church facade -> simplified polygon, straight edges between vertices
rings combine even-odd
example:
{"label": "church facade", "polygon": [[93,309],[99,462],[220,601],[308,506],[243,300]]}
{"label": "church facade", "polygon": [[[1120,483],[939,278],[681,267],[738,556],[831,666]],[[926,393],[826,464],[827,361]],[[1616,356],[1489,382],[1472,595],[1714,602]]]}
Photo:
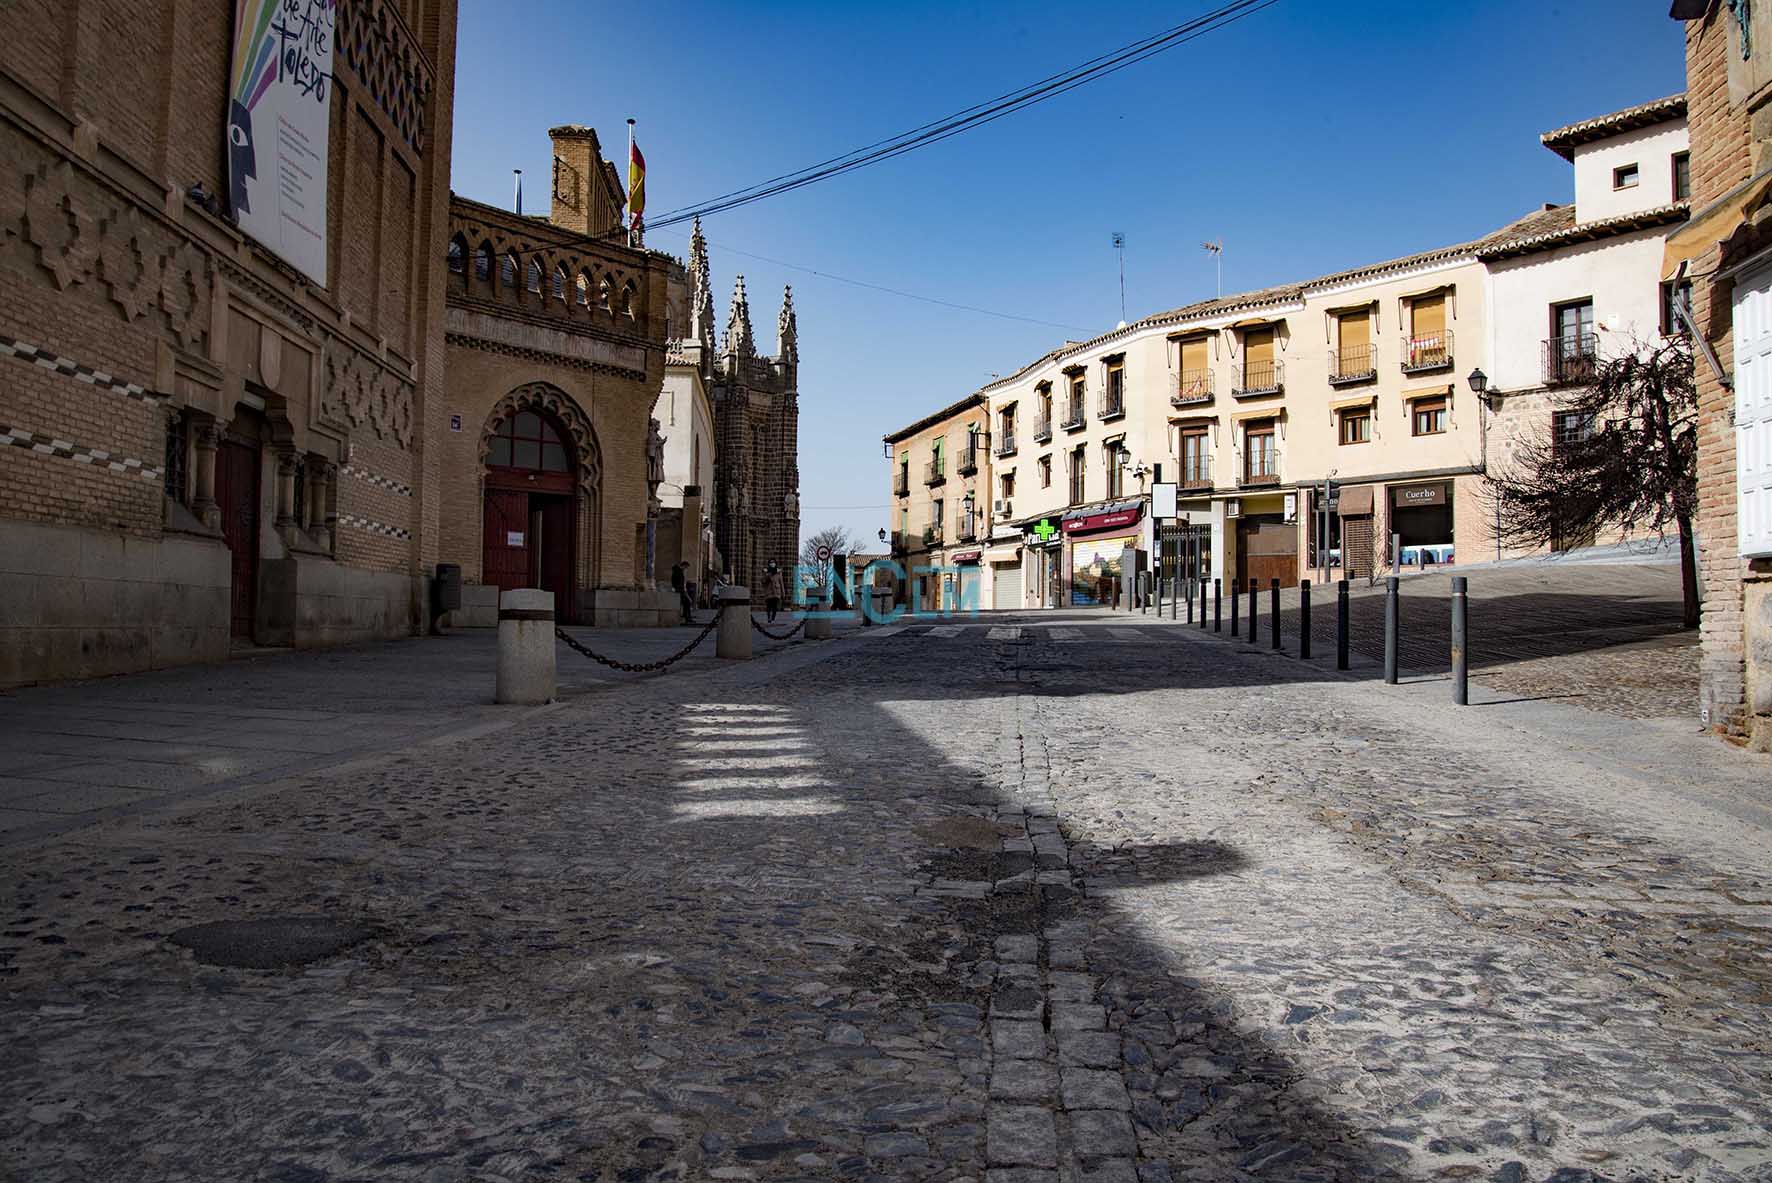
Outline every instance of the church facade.
{"label": "church facade", "polygon": [[790,288],[785,290],[778,320],[777,349],[773,357],[757,353],[748,301],[742,274],[736,278],[724,340],[716,362],[713,384],[717,448],[714,474],[721,502],[715,523],[716,539],[732,581],[753,588],[761,587],[770,563],[779,566],[785,581],[797,561],[799,544],[798,399],[797,319]]}

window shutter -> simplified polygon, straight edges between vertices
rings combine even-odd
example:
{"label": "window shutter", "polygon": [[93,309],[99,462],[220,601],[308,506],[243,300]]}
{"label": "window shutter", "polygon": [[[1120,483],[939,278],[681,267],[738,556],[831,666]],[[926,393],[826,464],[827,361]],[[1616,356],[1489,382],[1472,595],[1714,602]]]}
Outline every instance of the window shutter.
{"label": "window shutter", "polygon": [[1247,331],[1245,339],[1245,367],[1254,368],[1270,365],[1274,358],[1274,331],[1269,329]]}
{"label": "window shutter", "polygon": [[1184,374],[1207,370],[1208,366],[1207,339],[1202,337],[1182,341],[1181,346],[1181,369]]}
{"label": "window shutter", "polygon": [[1339,339],[1339,348],[1344,351],[1362,348],[1370,344],[1370,315],[1366,311],[1341,315],[1338,319]]}
{"label": "window shutter", "polygon": [[1772,556],[1772,270],[1739,279],[1734,295],[1733,320],[1735,375],[1737,523],[1739,553],[1744,558]]}
{"label": "window shutter", "polygon": [[1435,336],[1445,331],[1445,297],[1443,293],[1421,297],[1412,302],[1412,328],[1411,335],[1418,338]]}

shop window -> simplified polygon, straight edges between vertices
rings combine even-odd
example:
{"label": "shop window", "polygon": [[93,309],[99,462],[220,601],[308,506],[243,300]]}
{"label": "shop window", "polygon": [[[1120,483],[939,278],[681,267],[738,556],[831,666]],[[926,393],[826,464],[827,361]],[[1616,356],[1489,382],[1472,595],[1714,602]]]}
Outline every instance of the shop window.
{"label": "shop window", "polygon": [[1444,397],[1415,400],[1412,410],[1413,435],[1418,436],[1440,434],[1446,432],[1447,418],[1447,403]]}

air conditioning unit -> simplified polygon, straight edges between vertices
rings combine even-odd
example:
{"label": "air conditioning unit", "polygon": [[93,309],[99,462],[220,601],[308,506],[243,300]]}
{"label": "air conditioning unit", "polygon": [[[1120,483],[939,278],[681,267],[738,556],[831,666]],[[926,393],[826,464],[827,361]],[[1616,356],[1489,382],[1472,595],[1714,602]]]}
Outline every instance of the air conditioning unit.
{"label": "air conditioning unit", "polygon": [[1010,501],[1002,499],[998,499],[994,501],[994,511],[996,516],[1000,518],[1006,518],[1012,515],[1012,507]]}
{"label": "air conditioning unit", "polygon": [[1225,517],[1230,518],[1239,517],[1241,513],[1241,506],[1240,499],[1234,498],[1225,500]]}

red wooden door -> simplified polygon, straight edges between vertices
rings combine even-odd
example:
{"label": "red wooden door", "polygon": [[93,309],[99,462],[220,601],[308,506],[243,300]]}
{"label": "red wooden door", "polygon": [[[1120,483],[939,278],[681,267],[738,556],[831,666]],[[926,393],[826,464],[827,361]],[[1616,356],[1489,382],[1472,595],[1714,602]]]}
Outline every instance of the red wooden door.
{"label": "red wooden door", "polygon": [[532,520],[539,522],[537,586],[554,594],[556,617],[563,621],[575,620],[572,601],[573,582],[574,524],[573,499],[569,497],[533,496],[531,500]]}
{"label": "red wooden door", "polygon": [[483,521],[483,580],[502,590],[530,587],[529,496],[524,492],[488,488],[485,493]]}
{"label": "red wooden door", "polygon": [[216,497],[220,510],[224,540],[231,553],[232,584],[231,601],[231,635],[251,639],[253,632],[258,551],[259,454],[258,448],[225,439],[219,447],[216,460]]}

